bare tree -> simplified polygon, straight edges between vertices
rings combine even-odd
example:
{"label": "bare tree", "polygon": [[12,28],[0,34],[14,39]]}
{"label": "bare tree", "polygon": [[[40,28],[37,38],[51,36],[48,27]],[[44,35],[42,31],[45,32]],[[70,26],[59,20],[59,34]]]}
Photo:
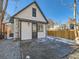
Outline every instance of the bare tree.
{"label": "bare tree", "polygon": [[[0,0],[0,32],[1,32],[2,28],[1,24],[2,20],[1,19],[2,19],[1,15],[2,17],[2,10],[3,0]],[[1,33],[0,33],[0,34],[1,34]]]}
{"label": "bare tree", "polygon": [[8,4],[8,0],[0,0],[0,38],[1,40],[2,36],[3,25],[2,21],[3,22],[4,15]]}
{"label": "bare tree", "polygon": [[[8,5],[8,0],[5,0],[3,1],[3,8],[2,8],[2,18],[4,18],[4,15]],[[2,19],[3,20],[3,19]]]}

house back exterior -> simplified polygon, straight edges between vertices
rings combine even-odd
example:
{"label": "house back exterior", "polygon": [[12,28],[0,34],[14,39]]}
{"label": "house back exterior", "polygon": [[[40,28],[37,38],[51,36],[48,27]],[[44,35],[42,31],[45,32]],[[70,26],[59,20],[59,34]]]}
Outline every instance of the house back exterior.
{"label": "house back exterior", "polygon": [[33,2],[24,8],[20,11],[14,15],[13,15],[11,20],[10,21],[12,26],[10,27],[12,27],[12,31],[14,39],[26,40],[31,39],[43,38],[46,37],[46,25],[48,22],[46,18],[41,10],[36,2],[35,1]]}

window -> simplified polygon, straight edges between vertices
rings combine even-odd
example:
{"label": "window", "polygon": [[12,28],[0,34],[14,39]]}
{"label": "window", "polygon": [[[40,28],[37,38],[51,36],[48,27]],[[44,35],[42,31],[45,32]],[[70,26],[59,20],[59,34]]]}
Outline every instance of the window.
{"label": "window", "polygon": [[43,32],[43,24],[38,24],[38,32]]}
{"label": "window", "polygon": [[32,8],[32,16],[35,17],[36,17],[36,9],[34,8]]}
{"label": "window", "polygon": [[74,29],[74,24],[70,24],[70,29]]}
{"label": "window", "polygon": [[8,36],[13,37],[13,33],[9,33],[11,34]]}

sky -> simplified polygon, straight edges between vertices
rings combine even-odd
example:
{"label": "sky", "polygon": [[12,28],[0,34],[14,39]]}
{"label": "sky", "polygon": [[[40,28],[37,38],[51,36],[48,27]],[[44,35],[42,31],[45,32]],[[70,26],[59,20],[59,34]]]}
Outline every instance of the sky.
{"label": "sky", "polygon": [[[50,19],[51,19],[59,24],[64,24],[68,22],[68,18],[70,17],[73,18],[73,12],[74,14],[73,10],[74,12],[73,7],[74,0],[35,0],[36,1],[43,12],[46,17]],[[22,9],[29,4],[34,1],[34,0],[9,0],[8,5],[6,12],[12,16],[13,15]],[[77,4],[77,9],[79,12],[79,8],[78,10],[79,6]],[[78,14],[77,18],[77,22],[78,22],[79,16]]]}

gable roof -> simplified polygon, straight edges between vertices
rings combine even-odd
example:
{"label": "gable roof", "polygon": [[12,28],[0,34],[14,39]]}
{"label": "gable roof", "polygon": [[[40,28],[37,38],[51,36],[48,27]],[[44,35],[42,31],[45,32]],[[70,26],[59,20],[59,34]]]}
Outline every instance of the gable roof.
{"label": "gable roof", "polygon": [[18,14],[27,8],[33,4],[35,4],[39,10],[46,21],[48,24],[48,20],[47,19],[40,8],[36,1],[35,1],[31,3],[27,6],[18,12],[11,17],[13,18]]}

